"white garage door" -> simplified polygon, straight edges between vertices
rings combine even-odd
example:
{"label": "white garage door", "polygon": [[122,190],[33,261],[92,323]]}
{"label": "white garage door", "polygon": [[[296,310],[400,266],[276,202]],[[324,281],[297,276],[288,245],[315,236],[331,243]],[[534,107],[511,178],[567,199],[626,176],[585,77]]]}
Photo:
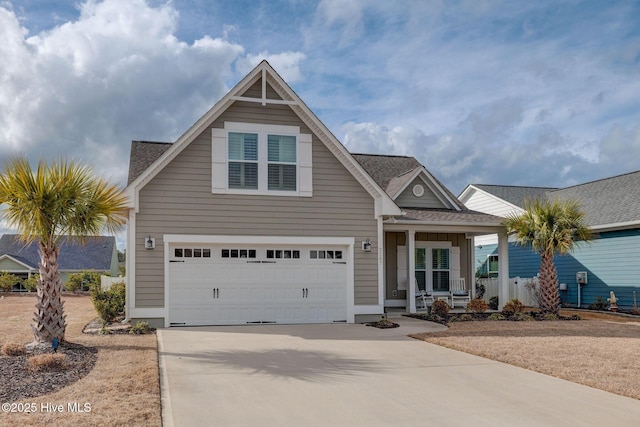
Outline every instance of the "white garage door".
{"label": "white garage door", "polygon": [[347,273],[346,247],[313,246],[205,245],[183,244],[171,244],[169,258],[169,312],[171,325],[223,325],[257,323],[326,323],[346,321]]}

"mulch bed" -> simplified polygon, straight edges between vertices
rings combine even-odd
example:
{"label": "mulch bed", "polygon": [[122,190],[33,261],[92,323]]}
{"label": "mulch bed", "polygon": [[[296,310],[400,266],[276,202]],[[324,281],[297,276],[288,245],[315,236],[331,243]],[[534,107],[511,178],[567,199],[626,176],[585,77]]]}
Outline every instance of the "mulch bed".
{"label": "mulch bed", "polygon": [[382,320],[377,322],[371,322],[364,324],[367,326],[375,327],[379,329],[383,329],[396,328],[400,326],[399,324],[390,321],[385,319]]}
{"label": "mulch bed", "polygon": [[51,371],[33,372],[27,369],[27,358],[37,354],[53,352],[49,350],[36,349],[24,356],[13,356],[0,355],[0,378],[2,378],[2,385],[0,389],[0,402],[14,402],[55,392],[84,377],[93,369],[97,360],[98,353],[96,348],[81,345],[64,341],[58,346],[58,353],[66,355],[67,368],[59,371]]}

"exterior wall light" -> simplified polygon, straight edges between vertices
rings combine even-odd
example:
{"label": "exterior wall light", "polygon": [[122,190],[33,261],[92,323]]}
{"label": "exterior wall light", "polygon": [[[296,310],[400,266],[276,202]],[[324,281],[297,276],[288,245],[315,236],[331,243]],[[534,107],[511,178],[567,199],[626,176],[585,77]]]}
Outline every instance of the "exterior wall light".
{"label": "exterior wall light", "polygon": [[150,250],[156,249],[155,248],[155,238],[153,238],[149,235],[148,237],[144,238],[144,241],[145,249]]}
{"label": "exterior wall light", "polygon": [[362,241],[362,251],[367,252],[371,252],[371,243],[369,239],[365,239],[367,240]]}

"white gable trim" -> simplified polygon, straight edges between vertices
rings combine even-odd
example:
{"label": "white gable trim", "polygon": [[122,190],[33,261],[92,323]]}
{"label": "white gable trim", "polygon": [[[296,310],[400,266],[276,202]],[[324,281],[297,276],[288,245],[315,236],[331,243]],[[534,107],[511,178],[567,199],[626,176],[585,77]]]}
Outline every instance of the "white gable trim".
{"label": "white gable trim", "polygon": [[458,205],[448,194],[433,176],[429,173],[427,169],[423,167],[417,167],[412,173],[410,177],[396,193],[391,196],[394,201],[398,197],[419,177],[427,186],[443,205],[451,209],[454,209],[460,212],[461,208]]}
{"label": "white gable trim", "polygon": [[0,256],[0,261],[5,260],[3,259],[8,259],[20,265],[25,267],[26,270],[31,271],[38,271],[38,269],[31,266],[15,258],[8,254],[3,254],[5,255]]}
{"label": "white gable trim", "polygon": [[516,210],[520,214],[524,212],[524,209],[488,192],[470,184],[465,189],[461,194],[459,198],[466,206],[465,200],[466,202],[474,194],[470,191],[472,190],[509,207]]}
{"label": "white gable trim", "polygon": [[[126,191],[131,207],[138,211],[139,207],[139,191],[150,181],[231,105],[237,97],[249,88],[262,76],[263,85],[262,98],[257,100],[265,105],[269,103],[275,103],[282,104],[283,99],[300,118],[375,200],[375,215],[401,215],[401,210],[364,170],[345,148],[266,61],[262,61],[190,128],[164,153],[136,179],[127,187]],[[266,84],[267,80],[282,100],[272,100],[266,98]]]}

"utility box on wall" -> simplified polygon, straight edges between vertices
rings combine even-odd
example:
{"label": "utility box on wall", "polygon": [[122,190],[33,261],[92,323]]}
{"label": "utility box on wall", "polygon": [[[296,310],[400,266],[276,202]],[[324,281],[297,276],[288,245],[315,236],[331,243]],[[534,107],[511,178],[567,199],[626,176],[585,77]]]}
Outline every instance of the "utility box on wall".
{"label": "utility box on wall", "polygon": [[584,285],[588,283],[587,272],[583,272],[585,271],[581,272],[577,272],[576,275],[576,282],[581,285]]}

